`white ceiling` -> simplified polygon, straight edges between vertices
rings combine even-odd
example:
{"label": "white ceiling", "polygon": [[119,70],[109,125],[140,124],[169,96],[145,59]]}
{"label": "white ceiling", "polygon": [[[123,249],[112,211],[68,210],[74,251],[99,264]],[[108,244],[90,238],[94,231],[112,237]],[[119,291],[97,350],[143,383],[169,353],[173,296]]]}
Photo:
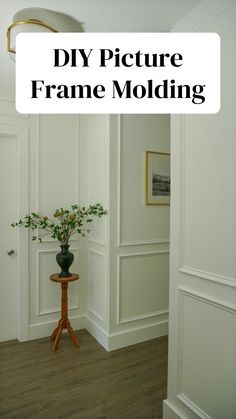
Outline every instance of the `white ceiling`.
{"label": "white ceiling", "polygon": [[6,29],[12,22],[12,18],[15,13],[23,8],[34,7],[40,7],[49,9],[68,14],[80,22],[85,32],[165,32],[171,30],[173,25],[203,0],[6,0],[0,0],[0,98],[10,99],[14,99],[14,77],[15,65],[10,59],[6,50]]}

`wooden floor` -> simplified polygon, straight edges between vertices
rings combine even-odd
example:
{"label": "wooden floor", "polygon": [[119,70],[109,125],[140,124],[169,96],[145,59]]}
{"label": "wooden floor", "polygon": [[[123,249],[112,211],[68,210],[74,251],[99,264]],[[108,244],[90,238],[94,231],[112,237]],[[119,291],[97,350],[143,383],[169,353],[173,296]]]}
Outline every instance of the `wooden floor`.
{"label": "wooden floor", "polygon": [[166,395],[167,371],[167,338],[164,337],[107,353],[85,330],[77,332],[81,345],[80,349],[74,347],[66,334],[62,336],[59,348],[55,353],[51,351],[51,345],[48,338],[22,343],[15,341],[0,343],[0,419],[39,419],[71,419],[162,419],[162,402]]}

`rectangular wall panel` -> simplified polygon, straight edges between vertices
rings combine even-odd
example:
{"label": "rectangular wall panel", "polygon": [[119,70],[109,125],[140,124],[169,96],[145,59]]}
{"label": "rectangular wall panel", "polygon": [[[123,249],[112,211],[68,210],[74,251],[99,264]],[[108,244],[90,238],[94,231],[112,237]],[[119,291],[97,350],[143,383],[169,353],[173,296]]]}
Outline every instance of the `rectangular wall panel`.
{"label": "rectangular wall panel", "polygon": [[159,205],[149,206],[145,205],[145,150],[169,152],[170,146],[170,136],[169,131],[170,127],[168,115],[124,115],[120,117],[120,136],[119,175],[119,200],[118,204],[119,208],[118,239],[121,245],[132,244],[136,244],[155,243],[159,241],[168,241],[169,237],[169,205]]}
{"label": "rectangular wall panel", "polygon": [[[234,360],[236,366],[236,357],[235,353],[236,341],[236,307],[227,306],[224,302],[216,301],[192,292],[186,292],[182,289],[181,293],[180,306],[181,317],[180,321],[181,327],[179,341],[179,354],[180,358],[179,367],[179,399],[185,404],[193,410],[201,410],[214,419],[231,418],[230,412],[236,411],[236,376],[229,360]],[[222,399],[222,387],[224,390],[224,395]]]}
{"label": "rectangular wall panel", "polygon": [[37,148],[36,164],[37,166],[37,204],[38,210],[47,213],[61,207],[70,205],[78,202],[79,185],[79,149],[78,120],[76,117],[68,115],[43,115],[38,117]]}
{"label": "rectangular wall panel", "polygon": [[120,256],[120,265],[118,283],[118,306],[119,310],[118,319],[120,323],[131,321],[166,313],[168,312],[168,287],[169,283],[168,256],[168,252],[159,253],[155,253],[124,256]]}
{"label": "rectangular wall panel", "polygon": [[[81,171],[81,178],[80,182],[82,191],[83,203],[88,205],[100,202],[106,209],[108,208],[107,189],[107,185],[108,179],[107,174],[109,161],[108,156],[107,126],[108,116],[106,115],[82,115],[80,118],[80,129]],[[107,217],[103,217],[100,219],[96,219],[94,223],[92,223],[92,230],[89,236],[89,240],[98,244],[104,245],[106,240],[106,233]]]}
{"label": "rectangular wall panel", "polygon": [[105,297],[105,265],[104,254],[93,250],[89,250],[88,273],[88,310],[98,319],[105,322],[105,308],[106,304]]}

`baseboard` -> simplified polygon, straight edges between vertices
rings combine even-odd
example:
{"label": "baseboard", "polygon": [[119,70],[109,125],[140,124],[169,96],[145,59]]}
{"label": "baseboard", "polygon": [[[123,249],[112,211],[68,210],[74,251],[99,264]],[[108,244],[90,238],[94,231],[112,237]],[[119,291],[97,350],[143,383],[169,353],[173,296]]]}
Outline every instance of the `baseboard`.
{"label": "baseboard", "polygon": [[99,325],[92,319],[86,315],[85,318],[85,329],[104,347],[107,351],[111,351],[139,343],[159,337],[164,336],[168,334],[168,320],[165,321],[141,327],[125,330],[115,333],[109,334]]}
{"label": "baseboard", "polygon": [[[82,315],[74,317],[69,317],[74,330],[86,329],[107,351],[111,351],[160,337],[168,334],[168,320],[157,323],[135,328],[124,330],[116,333],[110,334],[97,323],[87,315]],[[57,320],[34,324],[29,325],[29,340],[37,339],[47,337],[51,335],[58,322]]]}
{"label": "baseboard", "polygon": [[[47,337],[51,335],[53,331],[56,327],[58,323],[58,319],[53,321],[49,321],[41,323],[31,324],[29,327],[29,340],[32,340]],[[75,317],[70,317],[70,321],[73,329],[76,330],[84,329],[85,327],[85,322],[84,315],[80,315]]]}
{"label": "baseboard", "polygon": [[163,419],[190,419],[186,417],[187,416],[182,414],[176,406],[172,405],[174,404],[167,399],[163,401]]}
{"label": "baseboard", "polygon": [[109,351],[115,350],[124,347],[132,345],[153,339],[163,336],[168,335],[168,320],[164,320],[166,321],[159,322],[141,327],[134,328],[111,334],[109,337]]}
{"label": "baseboard", "polygon": [[109,350],[109,336],[107,332],[99,325],[87,315],[85,315],[84,320],[84,328],[101,344],[108,352]]}

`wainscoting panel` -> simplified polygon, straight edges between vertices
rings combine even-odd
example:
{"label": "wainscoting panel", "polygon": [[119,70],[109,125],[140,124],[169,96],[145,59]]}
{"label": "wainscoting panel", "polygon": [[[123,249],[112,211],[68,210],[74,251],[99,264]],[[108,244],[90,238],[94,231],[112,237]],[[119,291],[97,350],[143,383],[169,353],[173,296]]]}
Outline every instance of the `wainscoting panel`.
{"label": "wainscoting panel", "polygon": [[104,254],[98,251],[92,250],[90,249],[88,252],[89,256],[88,257],[88,311],[98,320],[105,322],[105,309],[106,305],[105,296],[105,262],[104,258],[105,258]]}
{"label": "wainscoting panel", "polygon": [[[236,380],[233,369],[227,361],[229,359],[235,359],[236,335],[236,306],[230,305],[226,301],[213,299],[212,297],[180,287],[180,323],[178,352],[179,356],[178,369],[178,399],[191,410],[199,415],[199,417],[210,418],[228,418],[227,412],[231,412],[236,411],[236,400],[235,396]],[[224,389],[224,397],[222,400],[222,386]],[[211,355],[206,356],[206,353]]]}
{"label": "wainscoting panel", "polygon": [[160,251],[158,252],[132,254],[119,257],[118,268],[118,300],[117,305],[118,309],[117,318],[117,323],[125,323],[156,316],[168,313],[168,285],[169,271],[168,266],[169,260],[167,251]]}

